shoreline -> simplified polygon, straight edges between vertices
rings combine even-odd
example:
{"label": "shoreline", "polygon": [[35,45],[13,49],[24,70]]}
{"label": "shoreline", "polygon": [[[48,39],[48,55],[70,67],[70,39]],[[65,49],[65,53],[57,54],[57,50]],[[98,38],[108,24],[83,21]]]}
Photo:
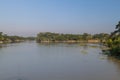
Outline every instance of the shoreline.
{"label": "shoreline", "polygon": [[77,41],[73,40],[70,40],[66,41],[35,41],[38,43],[101,43],[100,40],[85,40]]}

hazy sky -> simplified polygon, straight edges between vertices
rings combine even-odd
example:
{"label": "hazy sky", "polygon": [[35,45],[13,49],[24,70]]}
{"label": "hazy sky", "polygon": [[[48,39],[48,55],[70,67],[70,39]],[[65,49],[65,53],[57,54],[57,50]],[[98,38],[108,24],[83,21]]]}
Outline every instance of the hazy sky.
{"label": "hazy sky", "polygon": [[0,0],[0,31],[9,34],[22,35],[26,36],[35,35],[39,32],[49,32],[68,33],[85,33],[83,32],[92,33],[96,33],[107,32],[109,33],[114,30],[115,26],[118,22],[120,19],[120,0]]}

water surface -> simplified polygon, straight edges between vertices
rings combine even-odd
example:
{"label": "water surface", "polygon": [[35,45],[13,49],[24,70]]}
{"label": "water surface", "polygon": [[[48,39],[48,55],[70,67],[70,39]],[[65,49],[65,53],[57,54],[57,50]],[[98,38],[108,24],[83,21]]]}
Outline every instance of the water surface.
{"label": "water surface", "polygon": [[61,43],[48,43],[44,44],[44,43],[39,44],[34,42],[25,42],[23,43],[19,43],[3,45],[0,45],[0,80],[120,80],[120,63],[119,61],[112,58],[108,57],[105,55],[101,54],[101,46],[97,44],[83,44],[77,43],[73,44]]}

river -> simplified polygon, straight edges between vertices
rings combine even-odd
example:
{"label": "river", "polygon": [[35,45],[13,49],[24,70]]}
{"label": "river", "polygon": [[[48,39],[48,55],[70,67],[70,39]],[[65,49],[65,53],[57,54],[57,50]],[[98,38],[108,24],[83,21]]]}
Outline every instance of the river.
{"label": "river", "polygon": [[0,80],[120,80],[120,61],[102,54],[101,47],[101,46],[97,44],[93,44],[73,43],[70,44],[66,43],[43,43],[27,42],[22,42],[24,43],[3,44],[0,45]]}

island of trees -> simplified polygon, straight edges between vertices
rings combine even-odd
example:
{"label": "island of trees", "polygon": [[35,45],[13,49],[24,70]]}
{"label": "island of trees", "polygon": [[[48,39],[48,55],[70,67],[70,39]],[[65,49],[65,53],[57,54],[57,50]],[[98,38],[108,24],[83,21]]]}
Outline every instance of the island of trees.
{"label": "island of trees", "polygon": [[116,26],[116,30],[110,34],[105,33],[95,34],[91,35],[93,34],[83,33],[85,34],[62,34],[56,33],[46,32],[37,34],[37,38],[36,39],[38,43],[45,42],[88,42],[97,43],[101,43],[107,47],[108,47],[107,50],[104,51],[107,51],[107,55],[113,56],[119,58],[120,60],[120,21]]}
{"label": "island of trees", "polygon": [[39,42],[91,42],[95,43],[102,42],[106,41],[106,40],[109,36],[110,35],[106,33],[94,34],[94,35],[86,33],[80,34],[63,34],[55,33],[47,32],[43,32],[45,33],[40,33],[38,34],[36,39],[38,43]]}

